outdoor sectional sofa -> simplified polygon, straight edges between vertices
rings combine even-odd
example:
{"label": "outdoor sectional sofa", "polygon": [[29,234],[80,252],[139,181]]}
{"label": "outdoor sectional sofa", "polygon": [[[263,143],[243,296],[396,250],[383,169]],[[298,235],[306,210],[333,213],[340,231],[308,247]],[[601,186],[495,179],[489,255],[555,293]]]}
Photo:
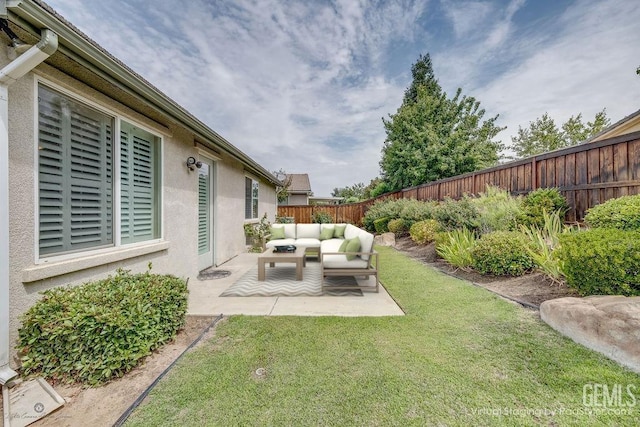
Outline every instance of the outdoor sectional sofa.
{"label": "outdoor sectional sofa", "polygon": [[[270,240],[266,244],[266,248],[273,248],[277,246],[294,245],[299,248],[303,248],[307,252],[318,252],[324,287],[324,278],[331,276],[375,276],[375,292],[379,291],[378,264],[378,253],[373,250],[374,235],[351,224],[272,224]],[[331,289],[346,289],[361,288],[357,286],[345,286],[338,287],[332,286]]]}

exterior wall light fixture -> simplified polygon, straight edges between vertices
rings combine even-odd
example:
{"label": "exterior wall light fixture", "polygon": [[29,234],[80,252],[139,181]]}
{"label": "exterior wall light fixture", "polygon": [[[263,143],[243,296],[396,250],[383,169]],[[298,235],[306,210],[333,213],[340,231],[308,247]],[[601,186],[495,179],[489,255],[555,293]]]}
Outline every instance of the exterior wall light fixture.
{"label": "exterior wall light fixture", "polygon": [[202,166],[202,162],[196,160],[194,157],[191,156],[187,158],[186,163],[187,168],[191,171],[193,171],[195,167],[196,168],[200,169]]}

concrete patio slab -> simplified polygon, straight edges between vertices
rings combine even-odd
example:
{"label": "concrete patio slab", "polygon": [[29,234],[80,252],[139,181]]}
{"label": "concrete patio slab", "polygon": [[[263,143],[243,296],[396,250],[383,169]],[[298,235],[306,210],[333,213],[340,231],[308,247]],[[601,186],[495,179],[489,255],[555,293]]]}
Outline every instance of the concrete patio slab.
{"label": "concrete patio slab", "polygon": [[250,269],[256,266],[258,254],[244,253],[217,267],[221,270],[226,270],[230,272],[229,276],[217,279],[207,280],[189,279],[189,298],[188,315],[228,315],[237,314],[265,316],[269,315],[322,316],[342,316],[346,317],[363,316],[401,316],[405,314],[381,285],[379,293],[369,292],[363,292],[363,296],[273,297],[219,297],[220,294],[234,283]]}

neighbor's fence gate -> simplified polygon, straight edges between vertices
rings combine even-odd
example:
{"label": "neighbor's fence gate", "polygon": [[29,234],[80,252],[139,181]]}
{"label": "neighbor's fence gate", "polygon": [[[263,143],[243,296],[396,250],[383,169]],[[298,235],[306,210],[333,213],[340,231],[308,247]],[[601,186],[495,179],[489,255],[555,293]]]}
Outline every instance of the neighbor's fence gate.
{"label": "neighbor's fence gate", "polygon": [[486,185],[498,186],[516,195],[524,194],[539,188],[558,187],[567,200],[570,207],[566,217],[569,222],[581,221],[588,209],[611,198],[640,193],[640,131],[604,140],[566,148],[474,172],[421,185],[382,195],[377,198],[354,204],[323,206],[278,206],[278,216],[294,217],[296,223],[311,223],[314,212],[328,212],[336,222],[360,223],[369,206],[379,200],[394,198],[413,198],[419,200],[442,200],[448,197],[455,199],[461,198],[465,194],[477,194],[485,190]]}

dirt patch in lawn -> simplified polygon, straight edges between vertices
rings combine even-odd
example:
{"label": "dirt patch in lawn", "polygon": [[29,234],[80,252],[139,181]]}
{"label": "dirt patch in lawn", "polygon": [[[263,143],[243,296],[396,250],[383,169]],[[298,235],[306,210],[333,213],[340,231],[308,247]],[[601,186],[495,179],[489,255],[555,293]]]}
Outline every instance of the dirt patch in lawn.
{"label": "dirt patch in lawn", "polygon": [[517,277],[505,277],[486,275],[482,275],[474,271],[464,271],[453,267],[438,257],[436,253],[434,244],[426,245],[417,245],[408,236],[396,240],[395,248],[411,257],[445,273],[473,283],[478,286],[483,287],[509,299],[518,301],[528,306],[537,307],[543,302],[547,300],[564,297],[575,297],[579,296],[574,290],[569,288],[564,284],[557,284],[539,273],[532,273]]}
{"label": "dirt patch in lawn", "polygon": [[[98,388],[86,388],[61,384],[52,384],[54,388],[66,401],[64,406],[41,420],[30,425],[38,427],[47,426],[65,427],[104,426],[112,426],[120,417],[169,365],[180,356],[184,350],[200,336],[213,321],[215,317],[201,316],[188,316],[184,328],[179,331],[175,339],[162,347],[144,360],[142,364],[128,373],[123,377]],[[211,328],[199,343],[201,343],[211,336],[215,328]],[[0,395],[0,417],[2,417],[2,399]]]}

